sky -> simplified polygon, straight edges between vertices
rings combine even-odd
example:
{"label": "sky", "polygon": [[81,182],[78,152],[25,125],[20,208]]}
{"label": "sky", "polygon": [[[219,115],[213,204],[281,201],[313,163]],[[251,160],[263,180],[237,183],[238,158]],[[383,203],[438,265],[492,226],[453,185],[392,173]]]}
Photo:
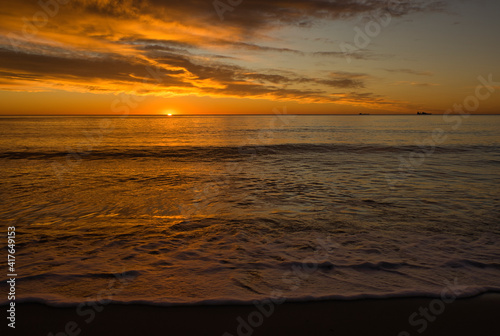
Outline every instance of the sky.
{"label": "sky", "polygon": [[380,0],[181,0],[66,0],[14,1],[0,0],[0,115],[101,114],[271,114],[276,109],[286,107],[288,113],[305,114],[414,114],[418,111],[434,113],[459,113],[462,105],[470,106],[469,113],[495,114],[500,112],[500,46],[498,34],[500,30],[500,0]]}

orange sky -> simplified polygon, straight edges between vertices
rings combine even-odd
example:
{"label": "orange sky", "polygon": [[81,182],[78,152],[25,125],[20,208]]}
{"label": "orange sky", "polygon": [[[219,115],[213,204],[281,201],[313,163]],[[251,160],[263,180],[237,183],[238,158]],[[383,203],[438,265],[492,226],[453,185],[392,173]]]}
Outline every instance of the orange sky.
{"label": "orange sky", "polygon": [[39,2],[23,1],[4,3],[0,15],[0,84],[1,114],[165,114],[272,113],[273,107],[287,105],[289,113],[414,113],[418,110],[441,113],[476,96],[479,75],[492,82],[471,113],[498,113],[500,109],[500,76],[498,64],[500,48],[495,42],[500,26],[496,18],[500,5],[492,1],[438,1],[416,0],[408,2],[354,0],[334,1],[263,1],[219,2],[195,0],[177,1],[143,0],[47,0]]}

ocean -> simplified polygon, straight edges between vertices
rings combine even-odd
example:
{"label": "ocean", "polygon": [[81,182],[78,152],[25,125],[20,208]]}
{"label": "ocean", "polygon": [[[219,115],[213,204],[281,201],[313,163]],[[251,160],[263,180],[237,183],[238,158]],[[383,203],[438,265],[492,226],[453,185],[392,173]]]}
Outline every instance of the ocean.
{"label": "ocean", "polygon": [[[450,286],[459,297],[500,291],[500,116],[377,116],[373,115],[329,116],[289,115],[284,112],[273,115],[257,116],[0,117],[1,218],[5,238],[8,225],[16,227],[16,300],[40,302],[52,305],[73,305],[98,298],[116,302],[168,305],[242,303],[271,298],[293,301],[424,296],[439,296]],[[3,271],[0,287],[6,290],[8,277]],[[6,238],[0,243],[4,252],[7,246]]]}

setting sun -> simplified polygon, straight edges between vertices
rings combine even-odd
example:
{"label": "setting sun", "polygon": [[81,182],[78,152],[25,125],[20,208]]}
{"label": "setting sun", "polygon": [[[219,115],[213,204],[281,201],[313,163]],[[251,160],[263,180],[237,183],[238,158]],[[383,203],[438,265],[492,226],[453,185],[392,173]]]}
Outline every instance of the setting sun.
{"label": "setting sun", "polygon": [[172,109],[169,109],[162,112],[163,115],[172,116],[174,114],[176,114],[176,111]]}

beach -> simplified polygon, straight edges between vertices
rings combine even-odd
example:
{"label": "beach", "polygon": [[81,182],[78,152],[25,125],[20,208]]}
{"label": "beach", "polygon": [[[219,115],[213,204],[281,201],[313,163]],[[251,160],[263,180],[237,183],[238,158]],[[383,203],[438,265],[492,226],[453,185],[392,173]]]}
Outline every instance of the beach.
{"label": "beach", "polygon": [[[329,301],[294,303],[284,303],[276,307],[275,311],[258,326],[256,319],[245,325],[242,320],[248,323],[248,316],[257,310],[254,305],[161,307],[145,305],[105,305],[90,323],[85,322],[84,317],[78,316],[74,307],[56,308],[34,303],[19,304],[18,312],[18,322],[15,334],[22,335],[60,335],[69,322],[69,330],[76,336],[79,329],[82,335],[245,335],[397,335],[419,335],[418,329],[422,327],[422,317],[415,319],[420,323],[416,326],[409,325],[408,318],[422,307],[428,309],[433,299],[427,298],[402,298],[400,299],[381,299],[342,301]],[[492,336],[498,329],[498,309],[500,305],[500,294],[489,294],[473,298],[461,299],[446,305],[444,311],[438,315],[429,315],[436,320],[428,323],[421,335],[477,335]]]}

